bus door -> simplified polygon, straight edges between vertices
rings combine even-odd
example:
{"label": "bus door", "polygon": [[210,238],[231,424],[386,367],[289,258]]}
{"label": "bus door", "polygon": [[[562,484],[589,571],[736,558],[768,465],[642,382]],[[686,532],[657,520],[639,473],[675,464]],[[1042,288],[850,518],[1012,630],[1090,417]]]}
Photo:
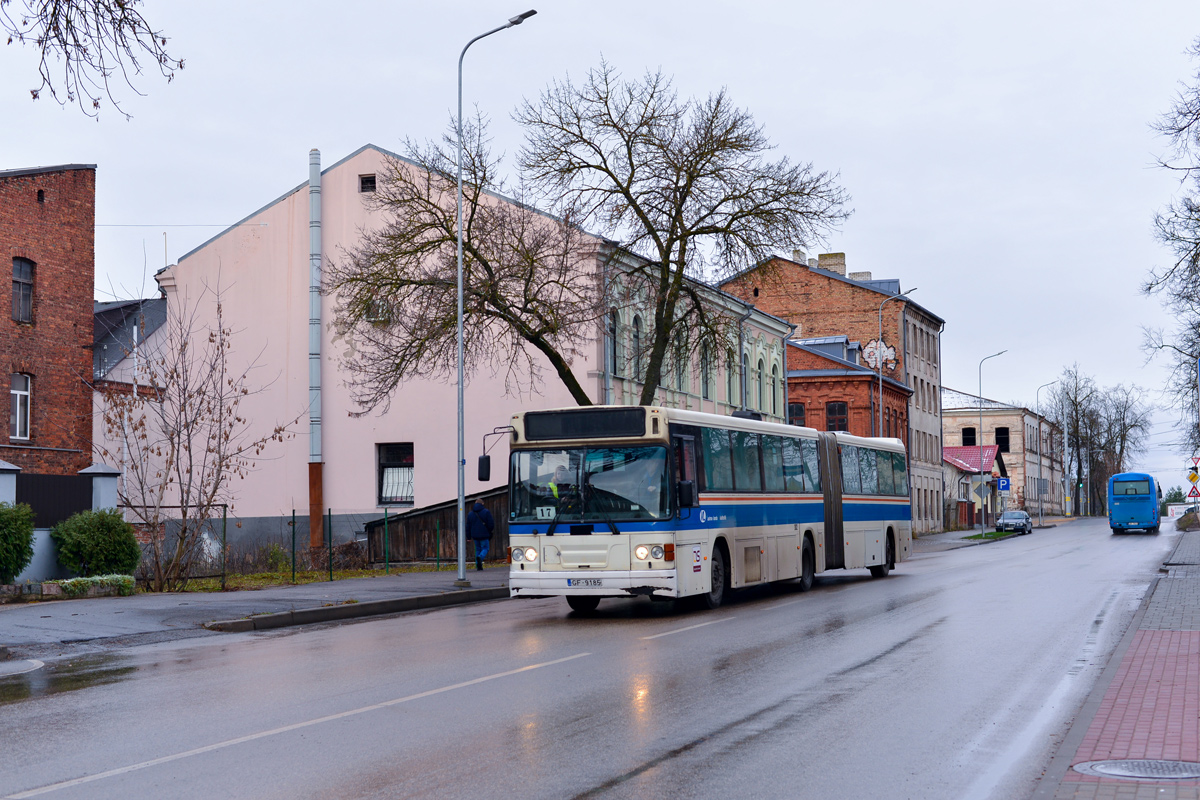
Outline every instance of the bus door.
{"label": "bus door", "polygon": [[[695,439],[693,435],[672,433],[672,449],[674,458],[675,470],[674,474],[675,480],[674,487],[676,490],[682,480],[691,482],[693,489],[693,498],[697,497],[699,488],[697,480]],[[684,517],[687,512],[677,508]]]}
{"label": "bus door", "polygon": [[828,432],[818,432],[818,452],[823,491],[825,554],[825,569],[842,568],[845,564],[842,507],[842,475],[838,444],[835,436]]}

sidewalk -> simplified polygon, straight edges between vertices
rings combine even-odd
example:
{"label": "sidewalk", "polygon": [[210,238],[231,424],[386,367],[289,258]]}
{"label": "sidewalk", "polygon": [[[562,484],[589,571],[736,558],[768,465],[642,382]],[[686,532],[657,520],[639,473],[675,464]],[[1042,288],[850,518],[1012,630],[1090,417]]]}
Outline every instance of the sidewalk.
{"label": "sidewalk", "polygon": [[[915,553],[922,553],[939,552],[977,545],[985,544],[1004,539],[987,539],[973,540],[965,538],[979,534],[979,528],[953,531],[922,535],[913,539],[913,549]],[[1035,526],[1032,533],[1034,535],[1071,521],[1072,517],[1045,517],[1043,527],[1037,527],[1035,518]],[[990,531],[995,528],[985,528]]]}
{"label": "sidewalk", "polygon": [[1134,620],[1047,770],[1035,798],[1061,800],[1098,800],[1112,798],[1200,799],[1200,532],[1185,532],[1162,569],[1166,574],[1155,580]]}
{"label": "sidewalk", "polygon": [[481,571],[468,568],[469,589],[454,587],[457,571],[395,573],[391,575],[232,592],[145,594],[131,596],[5,604],[0,606],[0,647],[8,647],[12,659],[47,657],[200,636],[220,634],[202,627],[216,620],[240,620],[257,615],[307,611],[305,622],[320,622],[368,613],[394,613],[405,606],[426,607],[507,597],[508,564],[498,564]]}

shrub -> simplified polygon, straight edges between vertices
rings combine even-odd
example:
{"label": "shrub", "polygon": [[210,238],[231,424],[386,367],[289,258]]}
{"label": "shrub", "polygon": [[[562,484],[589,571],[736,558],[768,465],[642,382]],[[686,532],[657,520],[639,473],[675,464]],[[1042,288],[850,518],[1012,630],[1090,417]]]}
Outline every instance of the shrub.
{"label": "shrub", "polygon": [[14,505],[0,502],[0,584],[12,583],[16,576],[22,572],[32,559],[33,550],[34,512],[30,506],[22,503]]}
{"label": "shrub", "polygon": [[133,574],[142,556],[132,525],[125,521],[114,508],[99,511],[83,511],[55,526],[50,535],[58,548],[58,561],[65,568],[84,576],[116,573]]}
{"label": "shrub", "polygon": [[1200,527],[1200,521],[1198,521],[1197,514],[1192,511],[1180,517],[1176,522],[1176,529],[1182,531],[1189,531]]}
{"label": "shrub", "polygon": [[135,593],[135,581],[133,577],[124,574],[118,575],[114,574],[61,580],[47,582],[60,585],[67,597],[75,598],[84,596],[91,587],[115,587],[119,596],[129,596]]}

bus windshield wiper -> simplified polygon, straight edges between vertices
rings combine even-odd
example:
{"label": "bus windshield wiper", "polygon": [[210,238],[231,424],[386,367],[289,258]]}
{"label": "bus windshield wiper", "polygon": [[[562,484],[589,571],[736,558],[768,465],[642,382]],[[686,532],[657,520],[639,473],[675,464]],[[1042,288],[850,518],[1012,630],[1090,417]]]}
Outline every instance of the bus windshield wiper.
{"label": "bus windshield wiper", "polygon": [[[614,535],[619,535],[620,533],[612,519],[601,509],[597,507],[595,510],[604,520]],[[585,477],[584,488],[584,508],[586,512],[589,508],[589,504],[586,502],[588,495],[588,490],[591,490],[591,496],[594,502],[595,495],[595,491],[591,484],[590,480]]]}

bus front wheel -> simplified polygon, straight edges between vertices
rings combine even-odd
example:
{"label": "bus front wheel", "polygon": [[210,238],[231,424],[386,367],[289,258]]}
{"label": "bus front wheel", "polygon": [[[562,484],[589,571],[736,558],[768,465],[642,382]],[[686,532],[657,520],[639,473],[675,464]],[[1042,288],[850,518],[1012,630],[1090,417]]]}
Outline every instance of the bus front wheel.
{"label": "bus front wheel", "polygon": [[570,608],[575,612],[582,614],[589,614],[593,612],[597,609],[600,598],[593,596],[580,596],[568,596],[567,601]]}
{"label": "bus front wheel", "polygon": [[705,605],[708,609],[715,609],[722,605],[730,586],[729,566],[727,557],[724,549],[719,545],[713,548],[710,569],[711,578],[710,591],[701,596]]}

